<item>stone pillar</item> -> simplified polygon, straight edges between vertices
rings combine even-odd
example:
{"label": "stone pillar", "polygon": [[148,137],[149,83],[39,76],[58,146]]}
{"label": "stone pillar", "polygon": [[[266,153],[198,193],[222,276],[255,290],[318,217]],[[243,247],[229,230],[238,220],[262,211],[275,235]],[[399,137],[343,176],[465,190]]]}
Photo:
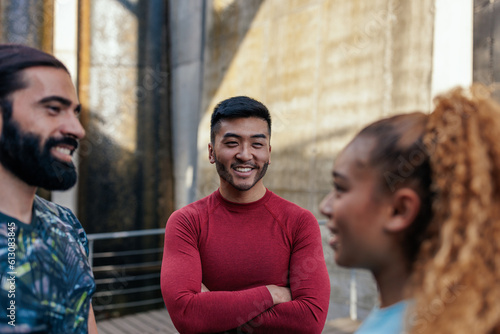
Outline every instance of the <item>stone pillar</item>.
{"label": "stone pillar", "polygon": [[173,206],[170,145],[170,126],[168,106],[167,42],[166,2],[162,0],[123,1],[117,0],[80,0],[80,75],[79,90],[84,112],[82,119],[87,130],[87,138],[82,142],[80,152],[81,160],[79,192],[79,217],[84,223],[88,233],[145,229],[163,227]]}
{"label": "stone pillar", "polygon": [[179,208],[196,200],[197,152],[197,140],[198,126],[201,115],[201,95],[203,71],[204,18],[205,6],[206,1],[195,0],[169,1],[169,17],[170,21],[169,30],[170,38],[171,72],[172,76],[171,85],[173,134],[172,132],[175,184],[175,207]]}
{"label": "stone pillar", "polygon": [[498,18],[500,15],[500,0],[474,0],[474,18],[473,75],[474,81],[489,85],[495,89],[494,96],[500,102],[500,22]]}

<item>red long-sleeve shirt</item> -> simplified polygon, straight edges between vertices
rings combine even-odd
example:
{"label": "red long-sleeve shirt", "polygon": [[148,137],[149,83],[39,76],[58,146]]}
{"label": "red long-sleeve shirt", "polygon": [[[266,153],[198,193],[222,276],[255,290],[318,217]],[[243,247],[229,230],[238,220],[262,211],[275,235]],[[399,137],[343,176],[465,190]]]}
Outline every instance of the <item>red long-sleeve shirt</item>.
{"label": "red long-sleeve shirt", "polygon": [[[325,322],[328,308],[330,291],[329,277],[325,264],[318,222],[311,213],[267,190],[265,196],[256,202],[239,204],[226,201],[218,191],[173,213],[166,224],[165,243],[161,275],[161,289],[166,306],[173,322],[180,333],[215,333],[224,331],[257,333],[321,333]],[[272,297],[265,285],[289,286],[293,301],[273,306]],[[200,292],[202,281],[211,292]]]}

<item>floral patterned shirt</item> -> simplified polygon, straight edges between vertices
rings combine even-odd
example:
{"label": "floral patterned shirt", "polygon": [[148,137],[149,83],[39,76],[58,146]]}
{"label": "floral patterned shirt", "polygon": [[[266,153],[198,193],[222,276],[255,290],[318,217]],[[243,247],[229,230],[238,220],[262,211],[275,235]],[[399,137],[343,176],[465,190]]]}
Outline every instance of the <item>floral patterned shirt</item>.
{"label": "floral patterned shirt", "polygon": [[88,240],[80,223],[71,211],[39,197],[35,197],[31,224],[25,224],[0,212],[0,333],[88,333],[87,322],[91,297],[95,290],[95,284],[88,258]]}

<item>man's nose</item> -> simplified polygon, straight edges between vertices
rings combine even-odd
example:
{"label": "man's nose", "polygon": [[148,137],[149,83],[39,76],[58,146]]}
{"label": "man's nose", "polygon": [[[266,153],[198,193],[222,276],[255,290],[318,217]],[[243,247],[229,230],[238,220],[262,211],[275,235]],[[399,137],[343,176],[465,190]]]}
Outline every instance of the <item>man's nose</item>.
{"label": "man's nose", "polygon": [[247,161],[251,159],[252,157],[251,151],[248,145],[243,144],[243,145],[240,146],[240,149],[236,156],[236,158],[242,161]]}
{"label": "man's nose", "polygon": [[85,134],[85,131],[78,118],[72,112],[68,112],[67,114],[62,121],[61,128],[61,132],[65,135],[71,136],[80,139],[84,138]]}

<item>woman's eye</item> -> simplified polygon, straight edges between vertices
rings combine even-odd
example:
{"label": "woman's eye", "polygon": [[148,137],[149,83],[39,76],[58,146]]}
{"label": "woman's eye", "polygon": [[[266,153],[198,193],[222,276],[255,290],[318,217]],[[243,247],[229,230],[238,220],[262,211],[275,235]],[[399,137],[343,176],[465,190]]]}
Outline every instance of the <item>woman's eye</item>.
{"label": "woman's eye", "polygon": [[342,186],[335,182],[333,182],[333,187],[335,192],[337,193],[341,193],[346,191],[346,189]]}

